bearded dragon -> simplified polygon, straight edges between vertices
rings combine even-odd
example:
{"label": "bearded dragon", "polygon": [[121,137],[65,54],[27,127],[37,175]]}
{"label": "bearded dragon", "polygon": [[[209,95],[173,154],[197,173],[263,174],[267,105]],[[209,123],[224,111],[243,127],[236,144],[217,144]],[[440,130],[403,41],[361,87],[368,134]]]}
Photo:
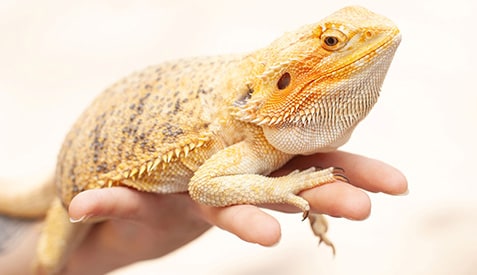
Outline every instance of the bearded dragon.
{"label": "bearded dragon", "polygon": [[[301,191],[339,180],[346,180],[342,170],[332,167],[320,170],[312,168],[280,177],[267,176],[295,156],[333,151],[346,142],[356,126],[368,113],[377,101],[383,81],[401,38],[398,28],[389,19],[360,7],[346,7],[315,23],[285,34],[266,47],[248,54],[184,59],[153,66],[124,78],[99,95],[79,118],[67,135],[58,157],[55,181],[58,195],[52,202],[48,200],[44,202],[49,208],[38,247],[37,268],[48,274],[60,273],[68,256],[81,239],[88,224],[70,224],[66,209],[74,196],[84,190],[117,186],[126,186],[147,192],[165,193],[188,192],[193,200],[209,206],[222,207],[238,204],[282,203],[298,207],[307,218],[310,208],[308,202],[298,195]],[[310,214],[313,232],[328,245],[332,245],[325,235],[327,229],[325,220],[316,214]],[[6,197],[0,205],[0,212],[18,216],[29,215]],[[43,207],[38,207],[36,212],[30,215],[43,214]]]}

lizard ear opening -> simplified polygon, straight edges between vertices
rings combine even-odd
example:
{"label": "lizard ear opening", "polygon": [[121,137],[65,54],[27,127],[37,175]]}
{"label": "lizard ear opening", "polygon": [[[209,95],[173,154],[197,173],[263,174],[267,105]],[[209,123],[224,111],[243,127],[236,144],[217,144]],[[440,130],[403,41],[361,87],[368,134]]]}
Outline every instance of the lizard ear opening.
{"label": "lizard ear opening", "polygon": [[286,72],[280,77],[280,78],[277,83],[277,88],[280,90],[282,90],[288,87],[291,81],[291,77],[290,73]]}

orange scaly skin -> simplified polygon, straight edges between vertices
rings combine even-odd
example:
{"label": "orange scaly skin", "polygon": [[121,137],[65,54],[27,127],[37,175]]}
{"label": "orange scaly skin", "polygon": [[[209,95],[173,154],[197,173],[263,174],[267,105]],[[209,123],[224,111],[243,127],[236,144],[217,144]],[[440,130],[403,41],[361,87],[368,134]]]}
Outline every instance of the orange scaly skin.
{"label": "orange scaly skin", "polygon": [[[266,47],[249,54],[178,60],[151,67],[123,79],[101,94],[80,117],[67,136],[59,154],[55,180],[59,193],[48,213],[45,228],[39,244],[37,267],[48,275],[60,272],[70,252],[86,232],[89,225],[69,223],[65,208],[76,194],[87,189],[121,185],[148,192],[167,193],[188,191],[192,199],[207,205],[219,207],[237,204],[283,203],[293,205],[301,209],[306,217],[310,208],[307,201],[297,195],[301,191],[343,178],[335,167],[318,171],[311,169],[276,178],[267,177],[269,173],[279,168],[296,155],[332,151],[346,142],[357,124],[366,116],[378,98],[379,91],[400,39],[399,30],[390,20],[360,7],[349,7],[340,10],[315,24],[305,26],[294,32],[287,33]],[[311,214],[312,228],[319,239],[332,247],[331,243],[326,237],[327,223],[321,216]]]}

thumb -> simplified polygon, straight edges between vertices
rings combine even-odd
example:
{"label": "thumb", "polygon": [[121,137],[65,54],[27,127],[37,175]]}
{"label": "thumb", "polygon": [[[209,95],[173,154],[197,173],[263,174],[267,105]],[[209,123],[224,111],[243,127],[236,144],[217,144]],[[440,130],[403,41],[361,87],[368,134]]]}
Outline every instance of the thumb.
{"label": "thumb", "polygon": [[99,219],[113,218],[114,219],[137,219],[143,204],[148,203],[142,196],[147,196],[148,194],[140,192],[123,187],[113,187],[110,188],[87,190],[76,195],[72,200],[69,207],[70,220],[73,222],[93,222]]}

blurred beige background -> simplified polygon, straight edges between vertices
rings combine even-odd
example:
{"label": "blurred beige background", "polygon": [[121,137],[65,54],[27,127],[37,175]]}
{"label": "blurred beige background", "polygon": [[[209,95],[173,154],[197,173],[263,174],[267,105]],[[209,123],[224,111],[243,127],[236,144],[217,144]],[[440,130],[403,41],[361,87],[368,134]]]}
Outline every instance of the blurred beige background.
{"label": "blurred beige background", "polygon": [[130,72],[165,60],[179,57],[249,51],[264,46],[284,32],[315,21],[346,5],[359,4],[393,19],[403,32],[403,39],[384,85],[381,99],[368,118],[359,126],[351,140],[343,149],[381,159],[400,168],[409,179],[410,195],[403,197],[391,197],[372,193],[373,208],[371,217],[362,223],[332,218],[330,235],[337,248],[337,255],[334,259],[327,247],[317,248],[316,241],[306,223],[301,223],[299,215],[274,214],[282,222],[283,236],[280,244],[272,249],[246,243],[226,232],[216,229],[211,230],[195,242],[164,258],[137,264],[112,273],[116,275],[133,274],[318,274],[477,274],[477,184],[476,175],[477,131],[476,50],[477,4],[472,0],[436,1],[280,1],[258,1],[244,0],[232,2],[208,0],[196,1],[36,1],[0,0],[0,174],[1,178],[20,179],[27,184],[34,184],[53,169],[57,152],[65,134],[77,116],[97,94],[114,81]]}

